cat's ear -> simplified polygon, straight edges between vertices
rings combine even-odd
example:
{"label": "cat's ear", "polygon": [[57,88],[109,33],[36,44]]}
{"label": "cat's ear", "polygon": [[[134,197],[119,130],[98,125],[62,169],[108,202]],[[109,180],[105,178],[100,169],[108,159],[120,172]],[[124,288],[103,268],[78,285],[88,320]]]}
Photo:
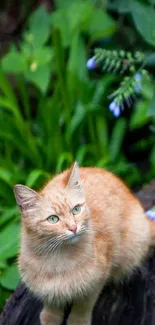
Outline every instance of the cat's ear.
{"label": "cat's ear", "polygon": [[23,215],[27,215],[31,213],[35,207],[36,206],[36,202],[39,200],[39,194],[35,191],[26,186],[19,184],[18,184],[14,186],[14,193],[16,200],[17,203]]}
{"label": "cat's ear", "polygon": [[79,167],[77,162],[75,162],[72,167],[68,182],[66,187],[68,187],[66,188],[73,191],[82,199],[84,199],[84,193],[80,178]]}

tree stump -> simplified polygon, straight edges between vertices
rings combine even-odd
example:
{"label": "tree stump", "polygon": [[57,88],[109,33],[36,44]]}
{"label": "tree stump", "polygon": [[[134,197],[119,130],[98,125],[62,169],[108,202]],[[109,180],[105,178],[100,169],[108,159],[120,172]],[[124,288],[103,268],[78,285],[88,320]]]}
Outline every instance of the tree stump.
{"label": "tree stump", "polygon": [[[111,284],[107,285],[103,290],[94,309],[93,316],[93,325],[155,325],[155,252],[153,249],[143,266],[135,271],[130,277],[125,279],[117,285]],[[28,290],[23,283],[20,283],[16,290],[6,304],[0,318],[0,325],[40,325],[39,316],[43,304],[33,296]],[[137,195],[143,204],[145,209],[148,209],[155,205],[155,179],[150,185],[138,192]],[[70,306],[65,312],[63,325],[65,325],[65,321],[70,310]]]}

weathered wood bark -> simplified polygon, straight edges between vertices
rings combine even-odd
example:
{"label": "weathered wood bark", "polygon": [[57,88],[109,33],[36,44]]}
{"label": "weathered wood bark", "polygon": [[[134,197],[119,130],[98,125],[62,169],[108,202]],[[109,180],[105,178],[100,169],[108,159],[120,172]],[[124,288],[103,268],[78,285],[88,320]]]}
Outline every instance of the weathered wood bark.
{"label": "weathered wood bark", "polygon": [[[93,325],[155,325],[155,253],[153,250],[143,266],[139,269],[129,278],[124,280],[123,282],[116,286],[111,284],[104,288],[94,309],[93,320]],[[42,304],[28,291],[21,282],[17,288],[14,294],[8,301],[0,318],[0,325],[40,325],[39,318],[39,314],[42,308]],[[147,210],[150,207],[155,204],[155,181],[154,181],[146,188],[145,188],[138,193],[138,197],[139,197]],[[68,311],[66,311],[67,316]]]}

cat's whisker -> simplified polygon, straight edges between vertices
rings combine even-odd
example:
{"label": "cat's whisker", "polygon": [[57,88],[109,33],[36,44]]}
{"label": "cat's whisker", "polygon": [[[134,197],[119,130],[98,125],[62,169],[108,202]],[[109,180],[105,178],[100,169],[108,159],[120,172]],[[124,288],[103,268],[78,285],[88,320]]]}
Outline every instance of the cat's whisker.
{"label": "cat's whisker", "polygon": [[36,247],[35,245],[35,251],[36,251],[41,254],[45,254],[49,252],[51,252],[51,250],[54,251],[57,247],[61,245],[61,241],[56,238],[50,238],[50,239]]}

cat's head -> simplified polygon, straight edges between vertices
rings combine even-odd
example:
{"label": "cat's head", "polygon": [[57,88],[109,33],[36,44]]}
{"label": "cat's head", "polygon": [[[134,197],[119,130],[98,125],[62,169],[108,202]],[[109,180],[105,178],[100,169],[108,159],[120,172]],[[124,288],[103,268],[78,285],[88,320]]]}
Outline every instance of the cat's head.
{"label": "cat's head", "polygon": [[33,236],[51,241],[51,247],[53,242],[68,243],[72,243],[80,239],[81,237],[88,229],[89,210],[85,200],[85,196],[79,173],[79,168],[76,162],[75,162],[70,172],[67,182],[64,186],[60,185],[60,182],[55,181],[50,183],[50,187],[47,186],[39,193],[23,185],[15,185],[14,192],[16,200],[22,215],[22,221],[28,233],[33,234]]}

